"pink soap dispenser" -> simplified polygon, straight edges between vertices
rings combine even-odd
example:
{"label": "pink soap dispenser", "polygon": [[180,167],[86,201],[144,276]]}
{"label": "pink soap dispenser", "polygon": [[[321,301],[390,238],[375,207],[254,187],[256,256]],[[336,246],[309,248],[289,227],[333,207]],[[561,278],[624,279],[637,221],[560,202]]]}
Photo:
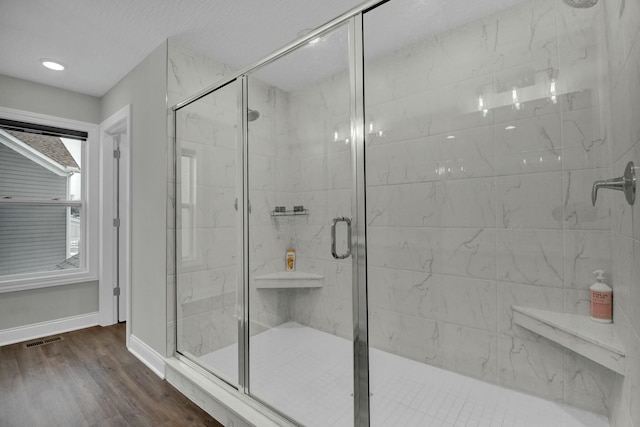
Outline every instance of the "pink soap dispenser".
{"label": "pink soap dispenser", "polygon": [[596,276],[597,282],[590,287],[591,315],[591,319],[597,322],[604,323],[612,323],[612,289],[604,283],[604,270],[597,270],[593,272]]}

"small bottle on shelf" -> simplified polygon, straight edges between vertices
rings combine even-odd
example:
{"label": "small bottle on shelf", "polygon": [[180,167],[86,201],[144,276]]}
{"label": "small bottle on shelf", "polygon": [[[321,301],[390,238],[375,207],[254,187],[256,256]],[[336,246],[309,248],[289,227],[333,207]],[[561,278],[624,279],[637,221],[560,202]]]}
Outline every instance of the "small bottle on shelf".
{"label": "small bottle on shelf", "polygon": [[287,250],[286,257],[286,270],[287,272],[291,272],[295,271],[295,250],[291,248]]}

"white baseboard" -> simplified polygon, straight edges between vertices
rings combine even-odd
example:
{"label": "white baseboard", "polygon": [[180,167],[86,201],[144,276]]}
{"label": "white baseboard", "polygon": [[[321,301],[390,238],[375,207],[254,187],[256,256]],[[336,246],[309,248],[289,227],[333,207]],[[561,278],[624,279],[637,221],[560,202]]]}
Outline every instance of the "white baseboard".
{"label": "white baseboard", "polygon": [[100,317],[98,312],[95,312],[44,322],[18,327],[2,330],[0,330],[0,346],[11,344],[34,339],[85,328],[98,325]]}
{"label": "white baseboard", "polygon": [[165,377],[165,359],[161,355],[138,338],[130,334],[130,338],[128,350],[141,361],[157,375],[164,380]]}

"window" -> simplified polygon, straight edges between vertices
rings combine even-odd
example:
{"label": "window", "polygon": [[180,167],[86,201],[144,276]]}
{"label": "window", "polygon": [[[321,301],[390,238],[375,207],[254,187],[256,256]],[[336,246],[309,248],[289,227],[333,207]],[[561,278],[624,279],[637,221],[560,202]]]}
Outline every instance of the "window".
{"label": "window", "polygon": [[90,235],[97,226],[96,195],[92,195],[95,203],[90,203],[88,185],[98,180],[88,178],[94,150],[89,150],[88,145],[93,137],[84,129],[65,128],[47,125],[41,116],[37,123],[9,119],[0,114],[0,292],[71,283],[96,279],[96,250],[90,246]]}

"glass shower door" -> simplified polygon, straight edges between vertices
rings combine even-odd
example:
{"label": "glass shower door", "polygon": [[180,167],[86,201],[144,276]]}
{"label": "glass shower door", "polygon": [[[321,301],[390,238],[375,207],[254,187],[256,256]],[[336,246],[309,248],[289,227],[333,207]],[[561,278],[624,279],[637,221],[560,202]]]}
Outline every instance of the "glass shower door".
{"label": "glass shower door", "polygon": [[349,252],[352,184],[348,28],[342,25],[248,75],[248,203],[250,207],[249,222],[249,391],[252,396],[299,423],[310,426],[353,425],[352,326],[352,259]]}
{"label": "glass shower door", "polygon": [[504,1],[450,1],[392,0],[364,13],[367,204],[367,234],[371,403],[371,426],[387,425],[390,419],[403,426],[446,425],[606,425],[607,401],[614,383],[612,371],[553,340],[529,330],[518,310],[535,313],[543,320],[581,315],[584,328],[590,328],[588,287],[593,281],[591,272],[599,267],[611,272],[610,213],[606,203],[591,205],[590,184],[607,176],[609,140],[606,129],[606,57],[603,29],[604,3],[551,0]]}
{"label": "glass shower door", "polygon": [[176,269],[177,273],[176,288],[176,350],[233,385],[238,385],[238,341],[240,312],[239,279],[242,220],[237,203],[242,193],[238,178],[239,150],[239,82],[232,82],[176,111],[176,161],[177,165],[176,224]]}

